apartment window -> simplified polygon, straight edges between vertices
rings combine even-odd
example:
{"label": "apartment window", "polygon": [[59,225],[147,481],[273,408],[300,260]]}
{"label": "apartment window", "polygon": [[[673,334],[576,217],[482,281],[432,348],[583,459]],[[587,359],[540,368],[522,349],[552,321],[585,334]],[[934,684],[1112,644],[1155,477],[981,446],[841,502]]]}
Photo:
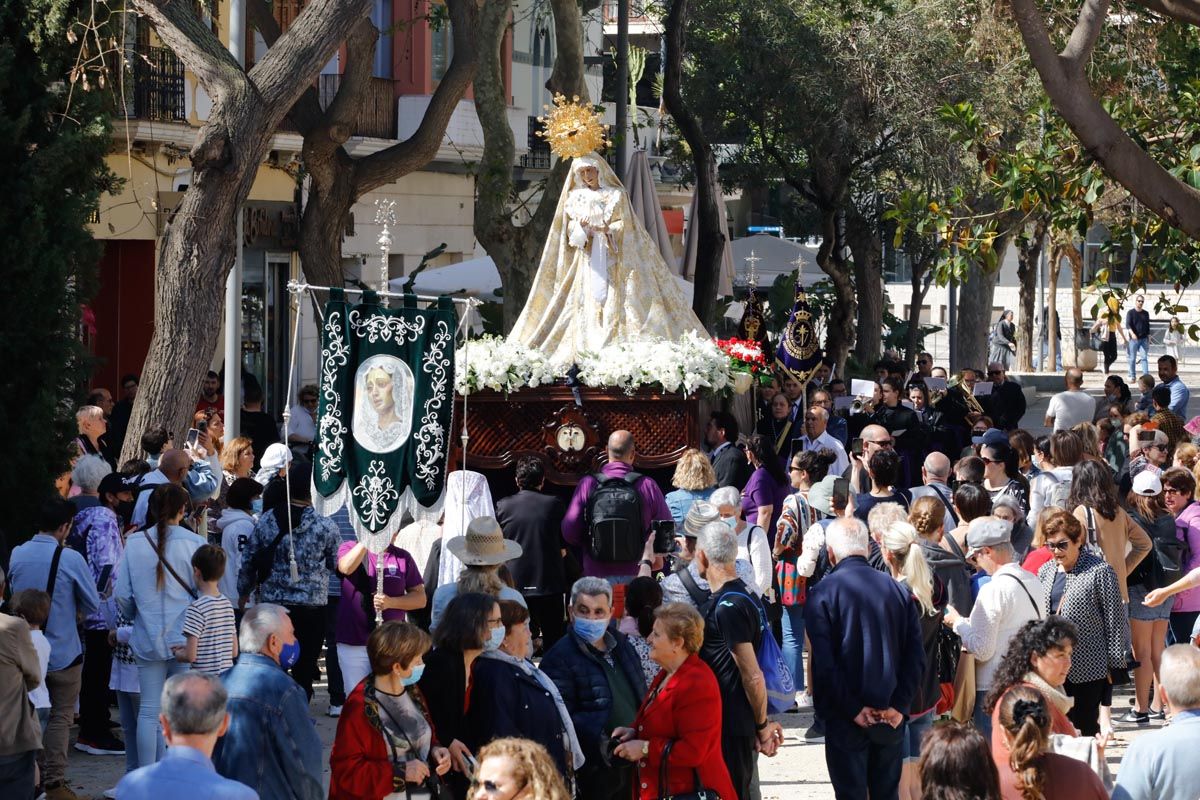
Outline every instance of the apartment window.
{"label": "apartment window", "polygon": [[[932,322],[931,307],[928,305],[923,305],[920,307],[919,318],[919,323],[923,325],[928,325]],[[904,319],[907,320],[911,312],[911,304],[904,304]]]}
{"label": "apartment window", "polygon": [[431,29],[431,76],[435,86],[443,78],[448,70],[453,54],[453,43],[449,19],[444,14],[440,25],[435,29]]}

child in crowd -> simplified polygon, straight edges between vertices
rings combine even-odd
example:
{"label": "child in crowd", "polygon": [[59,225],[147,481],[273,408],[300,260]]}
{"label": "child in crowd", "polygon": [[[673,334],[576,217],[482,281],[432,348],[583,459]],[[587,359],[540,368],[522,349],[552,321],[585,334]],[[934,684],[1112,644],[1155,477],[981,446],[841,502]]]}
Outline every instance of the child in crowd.
{"label": "child in crowd", "polygon": [[231,668],[238,654],[236,629],[234,611],[228,599],[219,591],[218,584],[225,571],[226,555],[222,548],[211,545],[202,545],[192,556],[194,579],[200,595],[184,611],[182,630],[186,644],[173,649],[178,661],[191,664],[194,669],[220,676]]}
{"label": "child in crowd", "polygon": [[46,686],[46,678],[51,647],[43,632],[43,628],[48,618],[51,600],[46,592],[34,589],[27,589],[16,594],[12,599],[13,613],[26,621],[30,628],[33,642],[38,658],[42,684],[28,693],[30,700],[34,707],[44,736],[49,717],[51,704],[48,690]]}
{"label": "child in crowd", "polygon": [[1138,380],[1138,386],[1141,390],[1142,394],[1135,407],[1135,411],[1143,411],[1152,414],[1154,410],[1152,395],[1152,391],[1155,385],[1155,380],[1153,376],[1149,374],[1144,374]]}

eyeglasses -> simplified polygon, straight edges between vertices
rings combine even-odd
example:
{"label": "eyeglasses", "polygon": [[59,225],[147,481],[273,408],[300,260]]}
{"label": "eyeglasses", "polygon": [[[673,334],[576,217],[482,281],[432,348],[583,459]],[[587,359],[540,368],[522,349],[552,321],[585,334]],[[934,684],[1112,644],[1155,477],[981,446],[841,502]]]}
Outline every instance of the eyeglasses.
{"label": "eyeglasses", "polygon": [[872,440],[867,440],[866,443],[874,445],[881,448],[891,448],[894,444],[894,440],[889,439],[887,440],[880,440],[876,441]]}
{"label": "eyeglasses", "polygon": [[1158,444],[1154,444],[1145,449],[1150,449],[1159,450],[1165,453],[1168,449],[1167,445]]}
{"label": "eyeglasses", "polygon": [[1005,464],[1004,460],[1000,459],[994,459],[986,457],[981,456],[981,460],[988,464]]}
{"label": "eyeglasses", "polygon": [[1163,495],[1183,495],[1184,493],[1177,489],[1173,487],[1163,487]]}
{"label": "eyeglasses", "polygon": [[927,365],[931,362],[927,360],[918,360],[916,363],[921,366]]}
{"label": "eyeglasses", "polygon": [[1002,375],[1005,373],[1001,370],[990,370],[986,373],[989,377],[998,375]]}
{"label": "eyeglasses", "polygon": [[1064,539],[1065,540],[1048,541],[1045,543],[1047,547],[1054,551],[1066,551],[1072,543],[1068,540]]}
{"label": "eyeglasses", "polygon": [[792,472],[803,472],[804,470],[797,466],[792,465],[794,466],[789,467],[789,471]]}
{"label": "eyeglasses", "polygon": [[502,618],[498,618],[494,619],[488,619],[488,624],[490,628],[497,628],[503,626],[503,622]]}

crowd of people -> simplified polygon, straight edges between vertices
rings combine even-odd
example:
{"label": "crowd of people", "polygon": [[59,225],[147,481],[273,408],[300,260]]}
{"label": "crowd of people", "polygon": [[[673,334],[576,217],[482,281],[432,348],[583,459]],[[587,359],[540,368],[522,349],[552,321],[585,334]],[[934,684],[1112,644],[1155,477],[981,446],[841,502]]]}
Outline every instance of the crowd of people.
{"label": "crowd of people", "polygon": [[[1189,798],[1200,795],[1200,762],[1192,756],[1200,727],[1200,505],[1197,498],[1199,420],[1183,421],[1189,394],[1167,355],[1136,398],[1120,376],[1110,375],[1098,402],[1073,368],[1046,413],[1046,437],[1021,430],[1026,395],[1000,361],[950,377],[923,352],[912,370],[885,359],[867,385],[820,376],[807,386],[785,375],[762,392],[748,436],[733,413],[713,411],[698,446],[681,454],[668,490],[637,470],[637,442],[628,430],[611,433],[600,472],[583,477],[568,499],[548,490],[542,460],[526,456],[515,464],[516,493],[495,502],[479,473],[450,473],[443,524],[415,520],[380,557],[357,540],[346,510],[327,518],[313,510],[310,493],[317,390],[305,386],[284,430],[261,409],[261,388],[247,387],[241,437],[225,439],[219,377],[210,373],[185,440],[153,426],[141,438],[142,459],[115,465],[138,379],[126,376],[121,404],[100,391],[78,412],[77,456],[57,495],[41,505],[37,532],[10,554],[0,624],[0,798],[74,800],[65,769],[77,712],[77,751],[125,757],[125,776],[106,796],[141,799],[172,790],[218,798],[449,798],[545,800],[683,797],[760,799],[758,757],[775,757],[785,741],[778,714],[812,712],[804,741],[824,745],[830,778],[838,798]],[[1135,741],[1113,779],[1104,756],[1116,726],[1149,726],[1154,719],[1170,724]],[[323,669],[337,732],[327,759],[309,709]],[[1113,709],[1113,687],[1132,686],[1132,708]]]}

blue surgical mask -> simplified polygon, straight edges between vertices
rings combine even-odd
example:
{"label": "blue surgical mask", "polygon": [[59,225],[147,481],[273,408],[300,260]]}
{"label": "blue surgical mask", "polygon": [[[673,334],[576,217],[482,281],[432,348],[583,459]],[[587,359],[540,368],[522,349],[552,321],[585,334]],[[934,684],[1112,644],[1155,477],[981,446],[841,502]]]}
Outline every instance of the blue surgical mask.
{"label": "blue surgical mask", "polygon": [[279,655],[279,662],[282,668],[286,670],[292,668],[296,663],[300,654],[300,646],[297,640],[285,645],[284,643]]}
{"label": "blue surgical mask", "polygon": [[424,663],[414,666],[412,674],[406,677],[402,678],[402,684],[407,687],[412,686],[418,683],[422,677],[425,666]]}
{"label": "blue surgical mask", "polygon": [[602,619],[586,619],[575,617],[573,621],[573,626],[576,633],[586,642],[594,642],[600,639],[604,634],[608,627],[610,619],[606,617]]}
{"label": "blue surgical mask", "polygon": [[253,514],[257,516],[262,514],[263,508],[263,501],[261,497],[251,500],[251,510]]}
{"label": "blue surgical mask", "polygon": [[490,638],[485,642],[484,647],[485,650],[493,651],[498,649],[505,638],[506,630],[504,626],[501,626],[490,629]]}
{"label": "blue surgical mask", "polygon": [[731,529],[736,531],[738,523],[738,517],[722,517],[721,520],[723,522]]}

